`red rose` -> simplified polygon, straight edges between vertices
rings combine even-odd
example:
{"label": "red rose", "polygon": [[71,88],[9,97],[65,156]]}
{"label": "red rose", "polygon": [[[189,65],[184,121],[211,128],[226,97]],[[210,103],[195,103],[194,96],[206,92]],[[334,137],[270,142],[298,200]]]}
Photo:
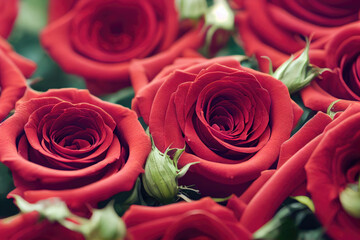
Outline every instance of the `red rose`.
{"label": "red rose", "polygon": [[24,214],[19,215],[6,219],[0,220],[0,233],[1,239],[14,240],[36,240],[40,239],[59,240],[67,239],[72,240],[83,240],[84,238],[81,234],[71,231],[67,229],[56,223],[51,223],[46,220],[41,220],[39,213],[34,211]]}
{"label": "red rose", "polygon": [[359,184],[360,168],[360,128],[359,124],[360,118],[360,105],[356,104],[351,107],[340,115],[337,125],[325,131],[321,140],[314,150],[305,167],[307,175],[308,188],[315,206],[315,214],[323,225],[331,237],[335,239],[352,240],[360,239],[360,221],[359,217],[355,217],[345,210],[340,200],[340,194],[347,188],[349,184]]}
{"label": "red rose", "polygon": [[360,239],[360,220],[352,216],[343,209],[339,196],[349,183],[357,183],[360,171],[359,152],[359,129],[358,124],[360,117],[360,105],[356,104],[349,107],[332,121],[330,117],[320,112],[286,143],[282,147],[279,163],[279,167],[273,175],[255,195],[249,202],[242,215],[240,222],[252,232],[256,230],[272,218],[278,208],[287,197],[297,195],[299,189],[307,187],[308,195],[312,198],[315,208],[315,213],[329,235],[335,239]]}
{"label": "red rose", "polygon": [[311,48],[320,48],[330,35],[341,26],[359,20],[359,13],[360,5],[357,0],[337,1],[331,1],[315,0],[310,3],[306,1],[268,0],[245,0],[239,5],[245,7],[237,15],[237,22],[239,33],[247,55],[255,55],[259,62],[261,71],[268,71],[268,60],[261,58],[261,56],[268,56],[272,60],[274,67],[277,67],[287,60],[290,54],[297,52],[305,47],[305,37],[309,38],[311,35],[312,41]]}
{"label": "red rose", "polygon": [[[296,189],[303,188],[306,183],[306,175],[304,167],[319,140],[318,136],[322,133],[325,127],[331,122],[331,118],[325,114],[320,112],[309,121],[289,140],[282,145],[279,159],[278,168],[272,175],[260,188],[257,186],[250,196],[241,196],[240,199],[248,203],[241,218],[241,223],[249,229],[253,233],[273,217],[276,211],[284,200],[289,196],[296,196]],[[242,195],[249,195],[246,192]],[[254,188],[252,185],[249,189]],[[257,182],[255,181],[253,185]]]}
{"label": "red rose", "polygon": [[184,183],[196,185],[202,194],[207,194],[219,196],[227,196],[232,193],[241,193],[248,184],[259,176],[262,171],[268,169],[277,159],[281,145],[289,136],[299,112],[294,115],[294,109],[287,88],[279,81],[266,74],[244,68],[232,57],[209,59],[184,59],[166,68],[147,86],[138,92],[133,103],[133,107],[148,125],[155,144],[163,153],[167,147],[182,148],[186,144],[186,151],[181,157],[179,161],[180,168],[191,162],[201,162],[190,168],[189,172],[182,178]]}
{"label": "red rose", "polygon": [[49,1],[48,10],[48,19],[49,23],[50,23],[56,20],[64,15],[74,7],[75,5],[79,0],[51,0]]}
{"label": "red rose", "polygon": [[6,38],[9,36],[16,18],[18,11],[18,0],[10,0],[12,1],[4,0],[0,0],[0,36]]}
{"label": "red rose", "polygon": [[129,64],[132,59],[145,59],[156,63],[152,71],[159,72],[163,66],[169,64],[187,48],[197,48],[202,44],[203,32],[198,30],[189,33],[178,39],[178,16],[175,6],[175,1],[163,0],[144,1],[140,0],[131,1],[125,0],[106,0],[102,1],[92,0],[80,0],[70,7],[75,1],[71,1],[65,5],[65,9],[71,8],[66,14],[60,17],[52,17],[53,13],[57,16],[62,15],[64,11],[63,7],[59,8],[60,14],[56,11],[54,6],[58,6],[61,1],[54,1],[50,2],[51,10],[50,19],[55,19],[46,27],[41,36],[42,45],[66,72],[76,74],[84,77],[91,92],[95,94],[101,94],[114,91],[130,85],[129,74]]}
{"label": "red rose", "polygon": [[310,51],[310,61],[317,66],[324,68],[328,68],[332,71],[327,71],[322,74],[321,78],[317,78],[311,85],[301,91],[301,95],[306,106],[312,109],[317,110],[326,111],[329,105],[335,100],[339,99],[350,100],[348,101],[342,101],[336,104],[335,108],[346,108],[339,106],[340,104],[347,105],[353,101],[360,101],[360,22],[346,25],[333,35],[327,44],[326,44],[324,49],[314,50]]}
{"label": "red rose", "polygon": [[64,200],[73,209],[81,208],[86,204],[93,205],[100,201],[107,199],[117,193],[130,190],[139,174],[143,171],[143,165],[150,150],[150,141],[139,122],[134,112],[121,106],[105,102],[91,95],[86,90],[66,89],[50,90],[44,93],[29,92],[16,107],[15,114],[2,123],[0,127],[0,161],[9,167],[12,172],[16,189],[9,194],[18,194],[31,203],[43,199],[57,196]]}
{"label": "red rose", "polygon": [[34,71],[35,67],[34,63],[24,58],[12,51],[11,46],[4,40],[0,36],[0,122],[4,119],[14,107],[17,100],[22,97],[26,89],[26,81],[24,77],[17,67],[18,66],[20,70],[29,75]]}
{"label": "red rose", "polygon": [[200,200],[188,203],[183,202],[159,207],[133,206],[124,214],[123,219],[126,223],[128,234],[135,239],[144,239],[148,240],[157,239],[171,240],[180,239],[249,239],[252,238],[248,231],[239,224],[233,212],[227,208],[216,203],[209,198],[204,198]]}

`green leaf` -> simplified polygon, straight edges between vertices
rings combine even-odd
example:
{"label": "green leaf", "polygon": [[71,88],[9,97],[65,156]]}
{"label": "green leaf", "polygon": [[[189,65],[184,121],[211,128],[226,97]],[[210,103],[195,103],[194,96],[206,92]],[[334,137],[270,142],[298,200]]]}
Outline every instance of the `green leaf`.
{"label": "green leaf", "polygon": [[[138,177],[132,190],[126,192],[122,192],[117,194],[112,198],[115,202],[114,203],[114,207],[118,215],[122,216],[129,207],[134,204],[139,205],[145,205],[143,206],[152,205],[145,201],[142,191],[142,187],[140,177]],[[111,201],[107,200],[98,204],[99,209],[100,208],[104,207]]]}
{"label": "green leaf", "polygon": [[130,108],[131,108],[131,102],[134,96],[134,91],[132,87],[128,87],[120,90],[114,93],[101,96],[101,98],[102,100],[117,104]]}

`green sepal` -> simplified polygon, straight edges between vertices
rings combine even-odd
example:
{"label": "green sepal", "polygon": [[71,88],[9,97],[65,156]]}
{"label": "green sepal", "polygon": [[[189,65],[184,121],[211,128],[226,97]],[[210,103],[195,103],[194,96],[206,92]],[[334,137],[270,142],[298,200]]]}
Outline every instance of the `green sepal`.
{"label": "green sepal", "polygon": [[173,155],[172,161],[173,160],[174,162],[174,166],[177,168],[178,161],[180,157],[183,153],[185,150],[186,146],[185,146],[181,149],[170,149],[170,151],[175,151]]}
{"label": "green sepal", "polygon": [[218,203],[220,203],[228,201],[232,196],[231,194],[230,196],[222,198],[212,198],[212,200]]}
{"label": "green sepal", "polygon": [[201,162],[193,162],[191,163],[186,164],[183,168],[178,171],[180,172],[178,172],[176,177],[177,179],[183,177],[187,172],[191,166],[197,164]]}
{"label": "green sepal", "polygon": [[34,211],[38,212],[42,218],[46,218],[47,219],[51,222],[57,221],[61,221],[71,215],[71,213],[67,207],[67,205],[62,201],[58,198],[51,198],[43,200],[38,201],[38,202],[33,204],[28,202],[21,197],[17,195],[13,195],[14,199],[15,197],[15,202],[21,212],[26,213]]}
{"label": "green sepal", "polygon": [[178,187],[176,179],[176,169],[171,161],[170,157],[167,154],[168,148],[165,154],[160,152],[156,147],[153,147],[146,161],[145,168],[145,172],[142,176],[142,181],[146,192],[152,197],[156,199],[161,203],[165,203],[173,201],[176,196],[178,192],[177,187]]}
{"label": "green sepal", "polygon": [[200,18],[206,13],[207,9],[207,4],[206,0],[176,0],[176,6],[180,15],[180,19],[192,19],[196,20]]}
{"label": "green sepal", "polygon": [[335,104],[341,100],[342,99],[338,99],[338,100],[333,101],[329,106],[327,109],[327,115],[328,115],[333,119],[336,113],[337,112],[333,112],[332,109]]}

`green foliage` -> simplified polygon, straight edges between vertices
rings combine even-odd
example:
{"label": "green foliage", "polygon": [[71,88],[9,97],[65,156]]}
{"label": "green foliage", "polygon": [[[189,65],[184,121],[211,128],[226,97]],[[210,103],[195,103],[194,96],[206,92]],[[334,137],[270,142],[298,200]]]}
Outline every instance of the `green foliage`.
{"label": "green foliage", "polygon": [[310,119],[316,114],[316,111],[314,111],[306,107],[305,106],[303,102],[299,93],[295,93],[291,95],[291,98],[303,109],[303,113],[296,126],[293,130],[291,134],[292,135],[293,135]]}
{"label": "green foliage", "polygon": [[289,197],[283,204],[283,205],[273,218],[267,223],[253,234],[253,239],[258,240],[262,239],[271,240],[290,240],[288,239],[297,240],[329,240],[330,238],[325,234],[324,230],[312,211],[305,205]]}
{"label": "green foliage", "polygon": [[314,66],[309,63],[309,50],[310,44],[308,40],[306,46],[301,54],[296,58],[292,55],[289,59],[277,68],[275,72],[272,71],[272,67],[271,60],[268,58],[270,62],[269,69],[269,74],[283,82],[287,86],[290,93],[294,93],[300,90],[309,84],[310,82],[324,71],[327,69],[322,69]]}

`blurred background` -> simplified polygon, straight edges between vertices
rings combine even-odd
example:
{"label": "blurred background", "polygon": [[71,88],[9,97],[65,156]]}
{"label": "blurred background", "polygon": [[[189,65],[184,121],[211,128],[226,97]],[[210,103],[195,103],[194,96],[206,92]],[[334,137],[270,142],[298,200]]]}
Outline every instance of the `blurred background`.
{"label": "blurred background", "polygon": [[33,82],[32,86],[35,90],[44,91],[48,90],[50,88],[61,88],[65,87],[86,88],[84,81],[78,77],[73,75],[65,74],[60,68],[45,52],[42,48],[39,41],[39,35],[47,22],[47,14],[48,0],[20,0],[20,8],[14,28],[8,40],[15,50],[17,52],[25,57],[34,61],[37,65],[37,69],[32,78]]}

